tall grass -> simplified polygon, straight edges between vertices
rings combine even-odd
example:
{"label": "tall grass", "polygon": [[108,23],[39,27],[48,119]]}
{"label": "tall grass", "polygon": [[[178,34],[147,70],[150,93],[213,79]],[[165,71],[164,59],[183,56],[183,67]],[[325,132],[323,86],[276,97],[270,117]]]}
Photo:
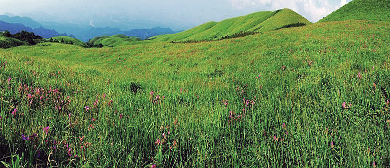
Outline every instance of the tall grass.
{"label": "tall grass", "polygon": [[43,45],[18,47],[0,51],[0,90],[1,94],[0,113],[0,159],[2,164],[30,167],[73,167],[150,167],[154,165],[160,167],[350,167],[389,166],[389,145],[390,131],[389,97],[390,91],[389,60],[390,56],[388,22],[365,21],[344,21],[313,24],[304,27],[285,29],[239,38],[218,41],[183,44],[160,42],[105,48],[86,49],[78,46],[49,43]]}

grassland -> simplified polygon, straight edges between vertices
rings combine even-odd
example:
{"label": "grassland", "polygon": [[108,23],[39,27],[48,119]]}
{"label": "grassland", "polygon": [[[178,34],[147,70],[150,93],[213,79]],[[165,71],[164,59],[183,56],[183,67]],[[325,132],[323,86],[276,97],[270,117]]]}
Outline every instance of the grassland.
{"label": "grassland", "polygon": [[89,45],[96,46],[105,46],[110,47],[124,45],[128,45],[133,44],[136,42],[142,41],[140,40],[142,39],[135,37],[129,37],[125,35],[115,35],[111,36],[106,36],[96,37],[89,41]]}
{"label": "grassland", "polygon": [[320,20],[319,22],[335,21],[356,20],[366,20],[385,21],[389,21],[390,19],[390,0],[354,0],[332,13],[326,17]]}
{"label": "grassland", "polygon": [[269,11],[258,12],[244,16],[234,18],[225,20],[220,22],[209,22],[201,25],[189,30],[183,32],[170,35],[163,35],[155,37],[156,40],[165,41],[172,41],[176,42],[191,41],[216,40],[238,36],[241,34],[250,33],[260,33],[278,29],[289,25],[293,25],[299,23],[303,25],[311,24],[308,20],[295,12],[289,9],[282,9],[273,12]]}
{"label": "grassland", "polygon": [[56,36],[58,37],[53,37],[49,39],[45,40],[48,41],[52,41],[53,43],[53,41],[65,44],[69,44],[81,46],[83,47],[87,47],[87,45],[83,42],[82,41],[75,38],[74,38],[67,36]]}
{"label": "grassland", "polygon": [[364,167],[389,164],[389,94],[389,22],[345,21],[343,22],[321,23],[299,28],[285,29],[247,37],[220,41],[185,44],[155,43],[110,48],[88,49],[70,45],[48,43],[37,46],[24,46],[1,51],[1,143],[2,157],[5,162],[29,166],[46,165],[123,167],[127,165],[141,167],[155,164],[160,167],[185,167],[232,166],[236,165],[273,167],[286,166],[333,166]]}
{"label": "grassland", "polygon": [[154,164],[158,167],[381,167],[390,166],[390,106],[390,21],[349,20],[317,23],[301,27],[276,30],[239,38],[195,43],[177,43],[148,41],[114,47],[91,48],[55,43],[42,43],[35,46],[24,46],[0,50],[0,165],[20,167],[150,167]]}

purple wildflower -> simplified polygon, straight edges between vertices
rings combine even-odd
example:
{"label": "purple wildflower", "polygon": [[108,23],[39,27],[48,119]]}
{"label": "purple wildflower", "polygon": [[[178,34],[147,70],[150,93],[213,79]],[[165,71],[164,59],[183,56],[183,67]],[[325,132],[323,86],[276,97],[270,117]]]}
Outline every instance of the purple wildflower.
{"label": "purple wildflower", "polygon": [[44,128],[43,127],[43,132],[47,135],[49,131],[50,127],[48,126]]}
{"label": "purple wildflower", "polygon": [[28,137],[31,139],[36,138],[38,135],[35,133],[34,133]]}
{"label": "purple wildflower", "polygon": [[68,152],[69,157],[73,156],[72,155],[71,152],[72,148],[70,148],[69,147]]}
{"label": "purple wildflower", "polygon": [[35,157],[40,158],[41,154],[41,151],[39,149],[37,152],[37,156]]}
{"label": "purple wildflower", "polygon": [[361,80],[362,76],[360,72],[359,72],[357,76],[357,78],[360,78]]}
{"label": "purple wildflower", "polygon": [[230,113],[229,118],[232,118],[234,114],[234,112],[232,111],[228,112]]}
{"label": "purple wildflower", "polygon": [[22,140],[25,140],[23,141],[29,140],[29,139],[28,135],[27,138],[23,133],[22,136]]}
{"label": "purple wildflower", "polygon": [[161,143],[160,139],[157,139],[155,143],[156,145],[160,145]]}
{"label": "purple wildflower", "polygon": [[15,108],[11,114],[14,116],[16,115],[16,112],[19,111]]}

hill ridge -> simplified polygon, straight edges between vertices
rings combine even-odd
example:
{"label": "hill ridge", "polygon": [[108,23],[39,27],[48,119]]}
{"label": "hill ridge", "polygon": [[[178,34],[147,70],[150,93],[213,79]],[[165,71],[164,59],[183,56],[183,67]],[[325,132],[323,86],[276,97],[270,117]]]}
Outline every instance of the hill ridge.
{"label": "hill ridge", "polygon": [[188,41],[217,40],[234,37],[244,36],[248,34],[258,33],[263,32],[280,29],[289,25],[306,25],[311,23],[305,18],[289,8],[285,8],[274,11],[262,11],[249,14],[244,16],[240,16],[228,19],[218,22],[211,21],[188,30],[178,33],[170,35],[157,36],[150,39],[156,39],[162,41],[175,41],[179,42]]}
{"label": "hill ridge", "polygon": [[390,20],[390,0],[353,0],[339,9],[333,12],[324,18],[317,22],[339,21],[352,20],[367,20],[386,21]]}

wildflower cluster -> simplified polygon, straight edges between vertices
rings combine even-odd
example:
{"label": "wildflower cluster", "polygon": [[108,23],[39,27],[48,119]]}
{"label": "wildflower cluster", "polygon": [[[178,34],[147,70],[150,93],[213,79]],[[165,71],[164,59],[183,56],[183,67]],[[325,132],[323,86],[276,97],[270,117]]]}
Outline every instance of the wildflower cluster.
{"label": "wildflower cluster", "polygon": [[47,89],[40,87],[31,87],[25,84],[21,84],[18,89],[19,92],[23,100],[24,100],[31,110],[37,109],[39,107],[47,105],[52,107],[56,110],[61,113],[63,113],[67,112],[70,105],[70,99],[68,95],[65,99],[65,97],[63,93],[58,88],[52,89],[54,88],[50,87]]}
{"label": "wildflower cluster", "polygon": [[156,155],[153,159],[155,163],[160,164],[164,162],[172,159],[172,156],[176,155],[178,151],[176,150],[179,146],[179,142],[177,138],[178,137],[179,137],[178,133],[176,133],[179,126],[178,121],[176,118],[173,127],[165,126],[161,126],[159,130],[159,138],[156,139],[155,143]]}
{"label": "wildflower cluster", "polygon": [[156,139],[155,144],[157,146],[161,146],[167,149],[173,149],[177,147],[178,146],[177,141],[173,138],[171,136],[172,134],[170,130],[171,130],[169,126],[162,126],[160,127],[160,131],[161,135],[160,138]]}
{"label": "wildflower cluster", "polygon": [[235,122],[240,121],[242,121],[240,120],[244,117],[242,115],[238,115],[233,111],[231,111],[229,112],[228,125],[233,125]]}
{"label": "wildflower cluster", "polygon": [[362,76],[360,72],[357,74],[357,78],[360,79],[362,78]]}
{"label": "wildflower cluster", "polygon": [[82,153],[84,156],[85,157],[86,152],[87,154],[87,149],[91,147],[92,144],[89,142],[84,141],[85,137],[86,136],[81,136],[83,137],[79,137],[79,140],[80,148],[82,152]]}
{"label": "wildflower cluster", "polygon": [[63,75],[61,71],[54,71],[56,72],[52,72],[47,75],[52,78],[58,78],[63,76],[60,75]]}
{"label": "wildflower cluster", "polygon": [[27,136],[23,134],[22,133],[21,137],[23,141],[33,140],[38,137],[37,133],[34,133],[32,134],[28,136]]}
{"label": "wildflower cluster", "polygon": [[160,95],[156,95],[154,91],[153,93],[153,89],[150,93],[150,97],[149,98],[151,102],[155,105],[161,104],[163,100],[165,97],[166,96],[161,96],[160,98]]}
{"label": "wildflower cluster", "polygon": [[347,109],[351,107],[352,107],[352,106],[351,102],[348,106],[346,102],[344,102],[342,103],[342,107],[343,109]]}
{"label": "wildflower cluster", "polygon": [[252,100],[246,99],[244,97],[243,102],[244,107],[242,111],[244,112],[248,110],[253,108],[255,104],[255,100]]}
{"label": "wildflower cluster", "polygon": [[305,62],[304,60],[303,63],[306,63],[307,62],[309,66],[311,66],[313,62],[313,60],[309,60],[307,57]]}
{"label": "wildflower cluster", "polygon": [[288,143],[287,141],[289,137],[288,135],[289,135],[288,129],[286,123],[282,123],[281,128],[283,129],[281,129],[275,133],[274,134],[273,138],[272,136],[272,141],[276,143],[276,142],[280,142],[283,145],[287,145]]}
{"label": "wildflower cluster", "polygon": [[108,99],[106,94],[97,94],[93,102],[88,106],[84,106],[84,108],[85,112],[92,113],[92,114],[94,113],[96,114],[100,112],[98,111],[102,108],[106,107],[107,104],[110,107],[112,107],[113,101]]}
{"label": "wildflower cluster", "polygon": [[222,100],[223,106],[227,107],[229,101],[228,100],[223,100],[223,102]]}
{"label": "wildflower cluster", "polygon": [[[56,140],[52,133],[53,132],[51,127],[49,126],[43,126],[40,130],[42,131],[35,132],[30,135],[28,135],[24,133],[21,134],[21,138],[24,143],[29,146],[31,146],[30,151],[34,154],[36,158],[41,160],[46,159],[50,157],[50,155],[56,155],[56,157],[61,156],[66,153],[70,156],[71,156],[75,153],[74,152],[65,141],[61,143]],[[48,157],[48,151],[51,151],[51,153]],[[77,158],[77,155],[73,155],[76,156]]]}
{"label": "wildflower cluster", "polygon": [[8,61],[3,61],[5,62],[0,61],[0,68],[1,68],[5,69],[7,62]]}

